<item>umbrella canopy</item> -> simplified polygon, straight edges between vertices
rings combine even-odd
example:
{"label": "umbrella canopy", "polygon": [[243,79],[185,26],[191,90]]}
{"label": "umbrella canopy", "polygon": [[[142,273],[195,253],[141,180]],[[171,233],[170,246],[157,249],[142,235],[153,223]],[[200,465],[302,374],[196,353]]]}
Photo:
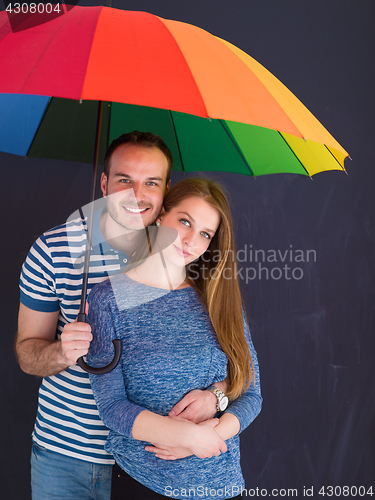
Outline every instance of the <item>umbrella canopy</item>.
{"label": "umbrella canopy", "polygon": [[0,150],[21,155],[92,161],[94,147],[96,108],[93,101],[106,101],[111,104],[103,107],[102,148],[123,132],[134,129],[149,130],[162,136],[174,154],[175,162],[174,168],[187,170],[222,170],[253,175],[288,172],[311,175],[324,170],[343,169],[346,152],[318,121],[288,89],[255,60],[233,45],[189,24],[167,20],[142,12],[132,12],[103,7],[77,7],[45,24],[13,33],[5,11],[0,13]]}

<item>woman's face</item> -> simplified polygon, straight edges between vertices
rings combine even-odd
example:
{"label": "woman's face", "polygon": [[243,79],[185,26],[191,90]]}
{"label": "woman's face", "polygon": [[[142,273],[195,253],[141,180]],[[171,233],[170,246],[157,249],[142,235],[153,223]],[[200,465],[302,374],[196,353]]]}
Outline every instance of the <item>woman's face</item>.
{"label": "woman's face", "polygon": [[162,213],[157,220],[163,226],[171,227],[177,230],[179,236],[171,246],[171,250],[168,257],[181,265],[186,265],[200,257],[208,248],[212,239],[215,234],[220,222],[220,216],[218,211],[202,198],[194,197],[189,197],[184,200],[167,213]]}

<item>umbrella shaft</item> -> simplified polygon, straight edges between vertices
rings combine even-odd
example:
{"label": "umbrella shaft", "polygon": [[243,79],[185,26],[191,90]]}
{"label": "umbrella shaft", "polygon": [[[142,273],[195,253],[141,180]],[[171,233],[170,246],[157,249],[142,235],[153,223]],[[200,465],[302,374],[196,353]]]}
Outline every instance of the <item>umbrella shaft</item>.
{"label": "umbrella shaft", "polygon": [[87,222],[87,231],[85,255],[83,275],[82,288],[81,300],[79,312],[81,319],[85,313],[85,307],[87,295],[87,289],[91,248],[91,242],[94,213],[94,204],[96,193],[97,176],[98,172],[100,138],[103,109],[103,101],[98,101],[98,109],[96,133],[94,154],[93,169],[90,203],[90,209]]}

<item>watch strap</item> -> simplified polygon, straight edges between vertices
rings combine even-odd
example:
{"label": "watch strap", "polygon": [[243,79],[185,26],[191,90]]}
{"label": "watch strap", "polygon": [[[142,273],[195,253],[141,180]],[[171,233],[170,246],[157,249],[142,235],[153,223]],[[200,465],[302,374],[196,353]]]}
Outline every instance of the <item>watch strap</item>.
{"label": "watch strap", "polygon": [[[207,390],[208,390],[214,394],[217,398],[216,408],[218,412],[221,412],[225,410],[228,404],[228,399],[224,392],[222,391],[214,385],[210,385],[212,386],[209,386]],[[225,408],[221,408],[220,404],[224,399],[226,402]]]}

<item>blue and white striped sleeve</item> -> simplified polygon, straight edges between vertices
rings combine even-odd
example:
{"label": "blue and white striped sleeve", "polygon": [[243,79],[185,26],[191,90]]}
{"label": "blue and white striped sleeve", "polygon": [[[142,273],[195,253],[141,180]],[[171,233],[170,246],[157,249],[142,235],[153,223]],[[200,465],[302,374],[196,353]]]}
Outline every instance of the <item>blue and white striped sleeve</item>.
{"label": "blue and white striped sleeve", "polygon": [[51,253],[45,238],[42,235],[32,246],[22,267],[20,278],[20,302],[27,307],[35,311],[48,312],[57,312],[60,308],[55,286],[55,273]]}
{"label": "blue and white striped sleeve", "polygon": [[240,423],[240,432],[250,425],[260,412],[262,405],[262,399],[260,385],[260,378],[257,354],[253,345],[249,328],[244,317],[245,336],[248,345],[254,368],[254,378],[250,383],[249,388],[237,399],[231,403],[226,412],[234,414],[238,419]]}

